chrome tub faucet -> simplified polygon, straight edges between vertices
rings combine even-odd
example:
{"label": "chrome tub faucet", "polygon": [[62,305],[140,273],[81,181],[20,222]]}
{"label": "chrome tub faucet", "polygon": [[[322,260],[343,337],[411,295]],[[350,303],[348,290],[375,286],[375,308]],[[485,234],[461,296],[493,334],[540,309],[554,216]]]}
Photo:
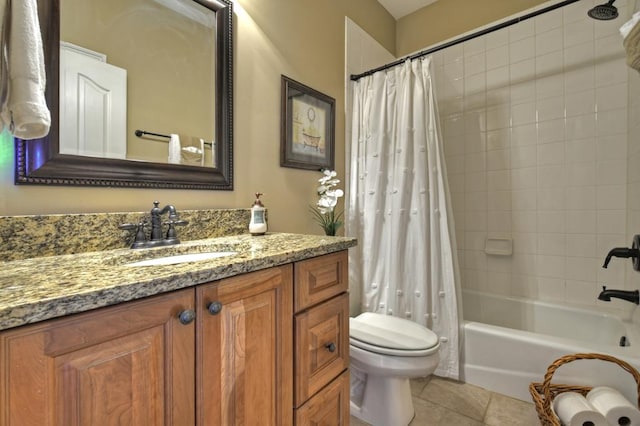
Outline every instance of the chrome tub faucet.
{"label": "chrome tub faucet", "polygon": [[608,290],[605,285],[602,290],[598,297],[599,300],[607,301],[611,301],[611,298],[616,298],[628,301],[634,303],[639,306],[640,302],[640,291],[638,290],[631,291],[612,289]]}

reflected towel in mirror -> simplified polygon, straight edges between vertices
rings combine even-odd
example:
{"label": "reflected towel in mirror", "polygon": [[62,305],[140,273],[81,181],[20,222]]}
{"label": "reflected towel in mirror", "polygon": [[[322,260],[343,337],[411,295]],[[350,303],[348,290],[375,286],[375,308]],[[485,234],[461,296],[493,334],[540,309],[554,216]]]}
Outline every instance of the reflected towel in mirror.
{"label": "reflected towel in mirror", "polygon": [[183,147],[181,155],[182,157],[182,164],[200,166],[204,166],[204,160],[205,154],[204,147],[204,143],[202,139],[200,139],[200,148],[195,146],[191,146]]}
{"label": "reflected towel in mirror", "polygon": [[179,135],[175,134],[171,134],[169,144],[168,151],[169,149],[168,162],[171,164],[181,164],[181,145]]}

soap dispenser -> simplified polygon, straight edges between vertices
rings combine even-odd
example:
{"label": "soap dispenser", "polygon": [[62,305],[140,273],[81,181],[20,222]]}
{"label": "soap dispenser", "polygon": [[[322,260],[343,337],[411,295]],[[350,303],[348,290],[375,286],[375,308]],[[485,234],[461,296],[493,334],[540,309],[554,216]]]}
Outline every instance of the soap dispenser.
{"label": "soap dispenser", "polygon": [[251,209],[251,216],[249,226],[249,232],[253,235],[263,235],[267,230],[267,226],[265,214],[266,210],[260,199],[259,199],[262,193],[256,193],[256,198],[253,205]]}

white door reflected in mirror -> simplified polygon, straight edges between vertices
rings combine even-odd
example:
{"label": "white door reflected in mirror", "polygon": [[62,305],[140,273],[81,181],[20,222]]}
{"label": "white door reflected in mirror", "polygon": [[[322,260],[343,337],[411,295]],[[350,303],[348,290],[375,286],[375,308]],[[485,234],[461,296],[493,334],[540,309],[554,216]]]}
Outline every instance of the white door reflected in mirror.
{"label": "white door reflected in mirror", "polygon": [[127,83],[127,71],[107,63],[105,55],[68,43],[60,42],[60,153],[64,154],[108,158],[125,159],[127,152],[126,139]]}

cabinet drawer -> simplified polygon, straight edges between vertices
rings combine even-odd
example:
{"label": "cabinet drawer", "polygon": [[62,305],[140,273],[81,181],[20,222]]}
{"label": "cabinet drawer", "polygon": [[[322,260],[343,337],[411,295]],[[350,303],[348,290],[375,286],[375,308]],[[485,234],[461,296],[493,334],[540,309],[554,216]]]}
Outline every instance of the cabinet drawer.
{"label": "cabinet drawer", "polygon": [[296,312],[300,311],[348,290],[348,251],[343,251],[322,256],[298,262],[295,265],[295,278],[296,286],[294,291],[295,297],[295,303],[294,308]]}
{"label": "cabinet drawer", "polygon": [[308,401],[296,411],[296,426],[321,425],[349,426],[349,414],[349,371],[345,372]]}
{"label": "cabinet drawer", "polygon": [[295,318],[296,355],[295,370],[295,405],[297,408],[346,369],[349,363],[348,308],[348,294],[345,293],[341,295],[299,314]]}

